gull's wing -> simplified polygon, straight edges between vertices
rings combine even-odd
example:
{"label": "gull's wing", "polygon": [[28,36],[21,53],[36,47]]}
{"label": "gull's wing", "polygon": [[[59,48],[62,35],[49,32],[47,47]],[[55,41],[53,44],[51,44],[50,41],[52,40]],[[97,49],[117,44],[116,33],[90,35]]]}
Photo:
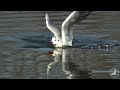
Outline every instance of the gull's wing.
{"label": "gull's wing", "polygon": [[76,23],[78,23],[85,19],[91,12],[92,11],[75,11],[73,12],[68,16],[64,22],[63,21],[62,27],[66,27],[67,25],[67,27],[71,26]]}
{"label": "gull's wing", "polygon": [[[73,38],[72,26],[77,23],[80,22],[88,16],[91,12],[92,11],[73,11],[66,19],[63,23],[62,26],[62,33],[61,31],[62,35],[63,45],[65,45],[71,43],[71,42]],[[68,42],[68,43],[67,44],[67,42]]]}
{"label": "gull's wing", "polygon": [[45,15],[46,21],[46,25],[49,30],[56,36],[54,37],[59,37],[60,36],[60,32],[58,27],[54,24],[52,23],[50,18],[49,17],[47,13],[46,12],[46,17]]}

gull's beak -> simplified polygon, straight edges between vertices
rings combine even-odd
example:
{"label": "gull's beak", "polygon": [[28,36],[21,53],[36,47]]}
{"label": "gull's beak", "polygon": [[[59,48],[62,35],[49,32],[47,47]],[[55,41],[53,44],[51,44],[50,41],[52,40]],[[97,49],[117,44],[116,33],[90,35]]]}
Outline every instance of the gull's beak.
{"label": "gull's beak", "polygon": [[54,53],[51,51],[48,52],[50,56],[51,55]]}
{"label": "gull's beak", "polygon": [[53,45],[53,42],[49,41],[48,44]]}

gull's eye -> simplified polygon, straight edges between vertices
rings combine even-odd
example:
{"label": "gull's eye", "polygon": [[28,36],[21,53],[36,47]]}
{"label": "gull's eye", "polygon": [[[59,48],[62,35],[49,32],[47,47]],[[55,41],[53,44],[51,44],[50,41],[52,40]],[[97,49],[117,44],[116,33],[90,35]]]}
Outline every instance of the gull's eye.
{"label": "gull's eye", "polygon": [[59,40],[58,39],[58,41],[59,41]]}
{"label": "gull's eye", "polygon": [[56,42],[56,39],[55,40]]}

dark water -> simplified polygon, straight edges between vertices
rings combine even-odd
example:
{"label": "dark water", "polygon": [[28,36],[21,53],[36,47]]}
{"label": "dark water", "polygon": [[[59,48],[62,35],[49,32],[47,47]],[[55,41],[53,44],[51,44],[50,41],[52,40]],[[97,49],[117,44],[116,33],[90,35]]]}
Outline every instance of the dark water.
{"label": "dark water", "polygon": [[[48,43],[51,39],[52,35],[50,31],[46,28],[45,21],[45,11],[0,11],[0,79],[113,79],[115,78],[111,77],[109,73],[112,68],[117,68],[115,69],[120,70],[120,29],[120,12],[118,11],[95,11],[82,22],[74,26],[74,36],[73,47],[68,48],[64,49],[56,48],[52,48],[50,44]],[[60,28],[60,26],[65,19],[71,12],[65,11],[50,11],[48,12],[54,23],[56,23]],[[119,79],[120,75],[119,75],[114,79]]]}

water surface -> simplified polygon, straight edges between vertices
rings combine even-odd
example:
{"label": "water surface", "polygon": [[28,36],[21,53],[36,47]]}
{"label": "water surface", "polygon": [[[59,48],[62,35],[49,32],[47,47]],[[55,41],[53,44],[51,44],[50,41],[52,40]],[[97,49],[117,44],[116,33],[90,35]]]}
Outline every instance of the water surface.
{"label": "water surface", "polygon": [[[0,78],[3,79],[114,79],[109,75],[109,71],[113,68],[120,70],[120,42],[119,44],[120,38],[120,34],[119,36],[120,30],[120,24],[119,26],[120,20],[120,12],[118,11],[95,11],[83,21],[80,23],[74,26],[74,36],[73,47],[64,49],[57,48],[53,48],[47,43],[51,40],[52,34],[46,27],[45,22],[45,11],[0,11]],[[62,23],[65,19],[71,12],[65,11],[48,11],[48,12],[54,23],[60,27]],[[117,78],[118,79],[120,78],[120,74]]]}

